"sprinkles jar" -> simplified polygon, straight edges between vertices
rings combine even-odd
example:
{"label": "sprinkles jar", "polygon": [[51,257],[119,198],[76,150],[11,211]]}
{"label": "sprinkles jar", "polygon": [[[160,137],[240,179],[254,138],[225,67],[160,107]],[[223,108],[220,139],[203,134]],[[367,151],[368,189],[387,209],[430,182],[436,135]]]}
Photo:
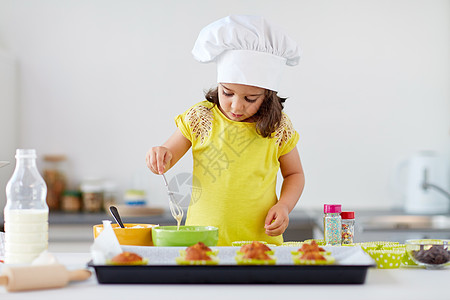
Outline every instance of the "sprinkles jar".
{"label": "sprinkles jar", "polygon": [[341,220],[341,205],[336,205],[324,204],[324,215],[323,219],[324,221],[324,239],[326,245],[341,245],[341,229],[342,225]]}
{"label": "sprinkles jar", "polygon": [[354,231],[355,219],[354,212],[352,211],[347,211],[345,212],[341,212],[342,226],[341,231],[342,241],[341,241],[343,245],[346,245],[353,244],[354,236]]}

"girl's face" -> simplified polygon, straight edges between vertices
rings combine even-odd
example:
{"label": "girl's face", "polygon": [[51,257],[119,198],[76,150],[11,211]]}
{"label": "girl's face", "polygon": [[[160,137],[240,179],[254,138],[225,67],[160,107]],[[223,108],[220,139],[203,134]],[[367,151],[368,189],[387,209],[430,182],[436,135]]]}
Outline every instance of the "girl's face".
{"label": "girl's face", "polygon": [[219,103],[220,104],[219,108],[225,116],[231,120],[241,122],[243,121],[248,122],[252,121],[252,116],[257,113],[265,97],[265,89],[258,87],[239,84],[225,83],[219,83],[218,89]]}

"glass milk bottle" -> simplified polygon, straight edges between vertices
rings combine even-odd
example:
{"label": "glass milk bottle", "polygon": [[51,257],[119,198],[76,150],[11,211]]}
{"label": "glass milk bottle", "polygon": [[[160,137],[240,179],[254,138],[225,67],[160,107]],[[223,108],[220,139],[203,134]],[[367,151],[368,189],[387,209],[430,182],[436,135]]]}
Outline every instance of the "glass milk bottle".
{"label": "glass milk bottle", "polygon": [[36,151],[33,149],[16,149],[16,166],[13,174],[6,187],[7,202],[4,210],[5,230],[5,263],[10,264],[27,264],[32,262],[40,253],[48,248],[48,214],[49,210],[46,201],[47,187],[36,166]]}

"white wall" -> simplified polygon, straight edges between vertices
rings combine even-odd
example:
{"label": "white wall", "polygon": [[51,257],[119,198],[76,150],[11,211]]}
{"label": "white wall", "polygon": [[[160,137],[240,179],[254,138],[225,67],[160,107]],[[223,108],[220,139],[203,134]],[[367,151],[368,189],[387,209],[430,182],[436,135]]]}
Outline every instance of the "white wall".
{"label": "white wall", "polygon": [[6,198],[5,191],[6,185],[15,167],[14,163],[15,147],[17,145],[18,137],[18,123],[17,101],[14,100],[17,98],[17,84],[16,80],[17,74],[17,66],[15,58],[9,53],[0,48],[0,161],[10,161],[9,165],[5,166],[0,169],[0,209],[3,208],[4,199]]}
{"label": "white wall", "polygon": [[[346,208],[373,207],[390,208],[398,202],[389,189],[391,171],[399,160],[423,149],[433,149],[444,155],[450,155],[450,2],[446,0],[387,0],[383,1],[355,0],[328,1],[322,0],[266,0],[194,1],[42,0],[38,1],[2,0],[0,4],[0,46],[17,57],[19,66],[17,103],[20,119],[17,145],[0,144],[2,148],[27,147],[37,148],[38,154],[65,153],[70,159],[70,180],[74,186],[87,175],[115,180],[122,191],[130,186],[137,175],[151,192],[150,202],[166,204],[161,178],[146,171],[144,156],[149,147],[162,143],[175,129],[173,117],[203,98],[203,90],[215,84],[215,66],[198,64],[191,56],[190,51],[200,29],[212,21],[232,13],[261,14],[285,28],[302,46],[304,55],[299,66],[287,70],[283,87],[285,95],[290,96],[285,108],[301,135],[299,147],[307,178],[307,185],[298,208],[320,208],[324,202],[340,202]],[[190,171],[192,159],[188,156],[169,172],[169,176]]]}

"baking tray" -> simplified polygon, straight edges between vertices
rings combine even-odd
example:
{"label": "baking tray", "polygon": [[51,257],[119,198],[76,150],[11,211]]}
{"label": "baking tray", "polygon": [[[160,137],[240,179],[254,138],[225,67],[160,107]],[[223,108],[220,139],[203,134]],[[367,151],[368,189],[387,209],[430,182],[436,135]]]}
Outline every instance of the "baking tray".
{"label": "baking tray", "polygon": [[256,266],[219,265],[215,266],[174,266],[170,265],[124,266],[104,266],[88,264],[95,269],[98,282],[102,284],[190,284],[194,283],[199,284],[362,284],[365,282],[368,266],[342,266],[338,265],[326,266],[298,266],[290,265]]}
{"label": "baking tray", "polygon": [[[275,254],[277,261],[277,265],[241,265],[233,264],[234,254],[237,249],[224,249],[233,247],[219,247],[219,259],[222,252],[221,262],[217,265],[176,265],[173,261],[179,250],[186,248],[170,247],[163,249],[159,247],[128,247],[123,251],[131,251],[150,258],[149,264],[144,266],[125,266],[95,265],[92,261],[87,265],[94,268],[99,283],[104,284],[364,284],[368,269],[375,266],[371,259],[354,258],[349,260],[349,253],[343,255],[336,252],[336,257],[340,257],[342,262],[334,265],[319,265],[313,266],[295,265],[291,262],[290,247],[277,247]],[[350,254],[354,257],[355,251]]]}

